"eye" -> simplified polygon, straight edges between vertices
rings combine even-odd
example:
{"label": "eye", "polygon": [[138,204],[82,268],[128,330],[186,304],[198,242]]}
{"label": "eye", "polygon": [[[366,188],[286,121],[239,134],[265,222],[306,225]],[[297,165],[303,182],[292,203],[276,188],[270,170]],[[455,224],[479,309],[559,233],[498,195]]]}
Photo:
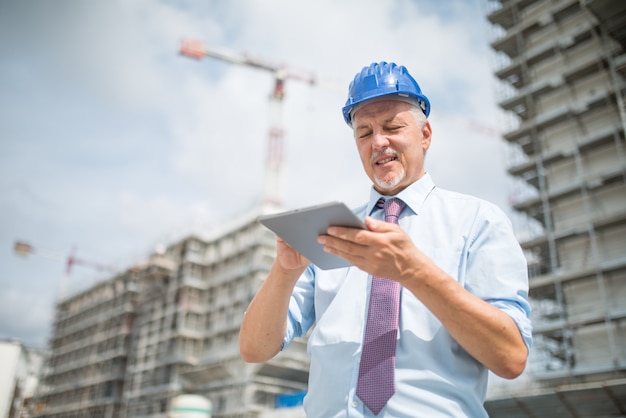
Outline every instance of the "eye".
{"label": "eye", "polygon": [[371,135],[372,131],[368,131],[370,130],[366,131],[363,131],[358,133],[357,138],[360,139],[365,139]]}

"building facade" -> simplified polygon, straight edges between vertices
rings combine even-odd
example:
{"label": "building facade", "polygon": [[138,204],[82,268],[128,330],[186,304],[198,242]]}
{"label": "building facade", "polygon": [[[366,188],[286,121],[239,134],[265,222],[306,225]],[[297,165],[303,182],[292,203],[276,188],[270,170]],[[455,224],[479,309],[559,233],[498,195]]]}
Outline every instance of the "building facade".
{"label": "building facade", "polygon": [[256,221],[256,213],[208,237],[190,236],[151,256],[149,260],[58,304],[57,315],[50,344],[51,356],[44,380],[46,385],[38,398],[46,408],[37,416],[73,418],[102,417],[165,418],[172,398],[182,394],[201,394],[212,401],[214,418],[248,418],[264,416],[276,408],[276,398],[306,390],[309,366],[304,341],[297,341],[271,361],[259,365],[247,364],[240,359],[238,345],[239,327],[246,308],[269,270],[274,257],[275,243],[273,234]]}
{"label": "building facade", "polygon": [[40,407],[36,416],[72,418],[87,417],[101,418],[106,417],[119,417],[122,412],[122,399],[128,354],[138,294],[133,272],[129,271],[104,282],[99,283],[87,290],[57,303],[51,338],[49,342],[49,353],[38,392],[37,402]]}
{"label": "building facade", "polygon": [[[487,2],[490,9],[487,16],[496,36],[491,44],[498,61],[495,75],[501,81],[499,106],[507,113],[508,126],[503,136],[512,150],[509,171],[516,184],[511,204],[524,219],[522,245],[529,261],[530,289],[533,310],[534,344],[529,365],[530,382],[487,403],[493,416],[521,417],[540,416],[626,416],[626,249],[626,147],[624,136],[626,123],[625,100],[626,82],[626,2],[615,0],[502,0]],[[583,393],[587,402],[578,401]]]}
{"label": "building facade", "polygon": [[33,412],[37,410],[37,405],[34,401],[34,396],[39,383],[39,379],[45,356],[44,350],[27,347],[18,341],[8,340],[0,340],[0,347],[0,400],[0,417],[11,418],[29,418]]}

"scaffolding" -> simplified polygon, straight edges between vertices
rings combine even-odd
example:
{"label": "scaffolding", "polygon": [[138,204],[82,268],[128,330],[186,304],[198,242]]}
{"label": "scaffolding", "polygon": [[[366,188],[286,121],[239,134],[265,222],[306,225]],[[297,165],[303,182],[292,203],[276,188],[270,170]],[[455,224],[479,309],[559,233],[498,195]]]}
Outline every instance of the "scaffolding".
{"label": "scaffolding", "polygon": [[239,356],[238,340],[239,328],[245,310],[269,270],[275,254],[275,236],[256,221],[263,208],[208,236],[191,235],[150,256],[148,260],[57,304],[53,335],[50,341],[50,355],[38,401],[43,407],[36,417],[91,418],[165,418],[173,399],[182,394],[199,394],[211,400],[214,418],[252,418],[275,409],[279,396],[306,391],[309,365],[305,340],[299,338],[286,351],[264,364],[246,364]]}
{"label": "scaffolding", "polygon": [[41,411],[34,416],[80,418],[84,417],[105,418],[119,417],[121,413],[123,389],[126,369],[126,364],[134,307],[133,303],[137,295],[132,277],[128,273],[116,276],[62,301],[57,304],[52,336],[49,342],[50,353],[37,397]]}
{"label": "scaffolding", "polygon": [[[624,95],[626,90],[626,3],[615,0],[504,0],[489,2],[488,20],[493,26],[495,37],[491,45],[497,56],[496,78],[501,82],[499,105],[509,116],[509,125],[503,137],[511,149],[508,173],[514,177],[515,187],[510,200],[514,209],[526,219],[518,233],[529,263],[530,295],[533,310],[534,342],[529,365],[533,390],[563,390],[562,386],[614,381],[618,382],[626,376],[626,163]],[[613,411],[624,413],[624,402],[608,397],[605,405]],[[541,416],[540,411],[526,404],[527,414],[505,416]]]}

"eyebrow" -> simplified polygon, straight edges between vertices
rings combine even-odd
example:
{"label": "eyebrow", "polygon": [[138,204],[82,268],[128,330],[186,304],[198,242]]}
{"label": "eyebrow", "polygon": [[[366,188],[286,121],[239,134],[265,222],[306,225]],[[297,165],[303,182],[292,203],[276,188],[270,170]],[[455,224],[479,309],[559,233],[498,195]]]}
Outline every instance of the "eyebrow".
{"label": "eyebrow", "polygon": [[[397,114],[383,120],[382,124],[384,125],[392,122],[396,119],[397,115]],[[360,124],[362,125],[358,125],[354,128],[355,130],[364,129],[369,127],[369,124]]]}

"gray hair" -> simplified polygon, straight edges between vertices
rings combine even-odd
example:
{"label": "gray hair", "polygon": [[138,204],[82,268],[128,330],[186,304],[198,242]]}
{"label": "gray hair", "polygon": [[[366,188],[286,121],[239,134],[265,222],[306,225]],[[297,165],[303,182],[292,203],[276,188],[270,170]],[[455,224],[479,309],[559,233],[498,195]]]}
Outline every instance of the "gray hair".
{"label": "gray hair", "polygon": [[411,108],[411,112],[413,115],[416,122],[420,129],[423,129],[427,121],[427,118],[422,109],[418,104],[414,104]]}
{"label": "gray hair", "polygon": [[411,106],[411,111],[413,115],[416,122],[420,129],[423,129],[427,121],[427,118],[422,108],[417,100],[411,97],[407,97],[395,95],[389,95],[376,98],[372,99],[355,106],[350,112],[350,121],[349,125],[353,130],[354,128],[352,121],[352,117],[356,112],[358,110],[366,104],[370,104],[374,101],[391,100],[396,100],[401,101],[407,103]]}

